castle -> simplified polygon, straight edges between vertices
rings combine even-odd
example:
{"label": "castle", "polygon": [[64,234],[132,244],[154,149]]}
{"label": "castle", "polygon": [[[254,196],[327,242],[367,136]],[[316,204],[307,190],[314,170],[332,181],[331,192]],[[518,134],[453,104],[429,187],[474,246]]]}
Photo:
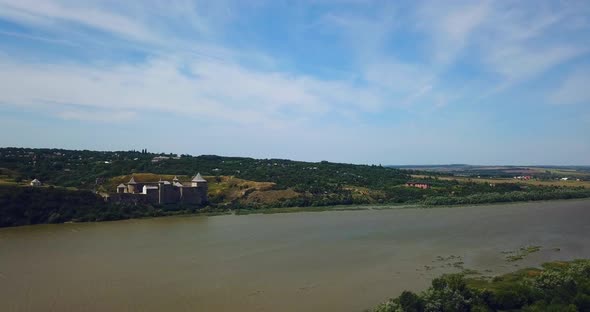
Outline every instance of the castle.
{"label": "castle", "polygon": [[199,205],[207,203],[208,199],[207,197],[208,185],[206,180],[198,172],[189,183],[181,183],[175,175],[173,182],[161,180],[157,182],[149,182],[137,181],[133,175],[127,184],[121,184],[117,186],[117,193],[110,196],[112,200],[122,202],[138,202],[156,204],[174,204],[178,203],[195,204]]}

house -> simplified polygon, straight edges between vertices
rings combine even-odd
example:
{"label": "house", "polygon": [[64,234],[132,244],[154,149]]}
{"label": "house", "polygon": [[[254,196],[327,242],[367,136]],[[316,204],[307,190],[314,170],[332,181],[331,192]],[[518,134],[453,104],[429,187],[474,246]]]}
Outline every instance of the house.
{"label": "house", "polygon": [[36,187],[38,187],[42,185],[41,181],[39,181],[39,180],[35,178],[35,179],[30,182],[30,185]]}
{"label": "house", "polygon": [[429,183],[417,182],[407,182],[405,185],[408,187],[414,187],[422,189],[427,189],[431,188],[431,185]]}

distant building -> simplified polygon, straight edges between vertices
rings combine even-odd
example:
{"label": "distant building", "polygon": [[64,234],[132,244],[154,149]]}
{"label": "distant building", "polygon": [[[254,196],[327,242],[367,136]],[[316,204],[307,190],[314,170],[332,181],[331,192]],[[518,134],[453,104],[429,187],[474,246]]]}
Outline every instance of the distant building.
{"label": "distant building", "polygon": [[154,158],[150,161],[153,163],[156,163],[161,161],[170,159],[170,157],[164,156],[155,156],[157,157],[152,157]]}
{"label": "distant building", "polygon": [[152,163],[156,163],[162,161],[171,159],[175,160],[179,160],[181,158],[177,156],[155,156],[151,161]]}
{"label": "distant building", "polygon": [[127,184],[122,183],[117,186],[116,193],[109,196],[110,200],[124,202],[142,202],[156,204],[173,204],[177,203],[196,204],[205,204],[208,200],[207,196],[208,186],[207,181],[198,172],[189,183],[181,183],[177,177],[175,176],[172,182],[168,181],[160,180],[156,182],[137,181],[133,175]]}
{"label": "distant building", "polygon": [[417,182],[407,182],[405,185],[408,187],[414,187],[422,189],[427,189],[431,188],[431,185],[429,183]]}
{"label": "distant building", "polygon": [[30,182],[30,185],[36,187],[38,187],[42,185],[41,181],[39,181],[39,180],[35,178],[35,179]]}

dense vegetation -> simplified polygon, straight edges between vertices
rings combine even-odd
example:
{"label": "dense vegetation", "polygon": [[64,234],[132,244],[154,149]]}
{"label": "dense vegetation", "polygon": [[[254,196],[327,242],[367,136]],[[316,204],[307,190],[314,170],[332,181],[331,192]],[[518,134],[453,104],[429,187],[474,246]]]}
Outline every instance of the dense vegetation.
{"label": "dense vegetation", "polygon": [[61,188],[49,187],[37,188],[13,186],[0,186],[0,227],[25,225],[45,223],[60,223],[72,221],[102,221],[165,215],[190,212],[194,212],[197,207],[186,207],[118,204],[114,203],[106,203],[102,197],[86,190],[69,190]]}
{"label": "dense vegetation", "polygon": [[241,157],[226,157],[207,155],[198,156],[182,155],[176,159],[153,161],[156,156],[174,156],[132,151],[107,152],[93,151],[80,151],[52,149],[0,148],[0,167],[16,172],[18,180],[29,180],[36,178],[53,185],[91,189],[95,187],[96,179],[103,179],[138,172],[148,172],[160,174],[193,175],[197,172],[207,176],[234,176],[247,180],[273,182],[280,188],[292,187],[313,192],[331,190],[341,185],[361,185],[367,187],[395,186],[406,182],[409,178],[408,172],[396,169],[377,166],[344,164],[325,162],[316,163],[276,159],[257,159]]}
{"label": "dense vegetation", "polygon": [[494,278],[490,281],[483,279],[466,279],[462,274],[455,274],[445,275],[432,281],[432,286],[422,293],[418,294],[405,290],[401,295],[382,304],[372,311],[377,312],[395,312],[399,311],[414,312],[428,312],[497,311],[550,311],[561,312],[590,311],[590,260],[577,260],[572,262],[554,262],[543,265],[543,269],[526,269]]}

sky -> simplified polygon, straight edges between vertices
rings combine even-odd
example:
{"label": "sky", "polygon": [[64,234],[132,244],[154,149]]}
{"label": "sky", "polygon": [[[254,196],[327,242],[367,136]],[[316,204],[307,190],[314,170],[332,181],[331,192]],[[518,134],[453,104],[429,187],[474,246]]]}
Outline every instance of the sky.
{"label": "sky", "polygon": [[460,163],[490,165],[590,165],[590,2],[585,0],[553,1],[459,1],[271,0],[159,1],[0,0],[0,146],[45,147],[100,150],[137,150],[196,155],[207,154],[369,164],[439,164]]}

